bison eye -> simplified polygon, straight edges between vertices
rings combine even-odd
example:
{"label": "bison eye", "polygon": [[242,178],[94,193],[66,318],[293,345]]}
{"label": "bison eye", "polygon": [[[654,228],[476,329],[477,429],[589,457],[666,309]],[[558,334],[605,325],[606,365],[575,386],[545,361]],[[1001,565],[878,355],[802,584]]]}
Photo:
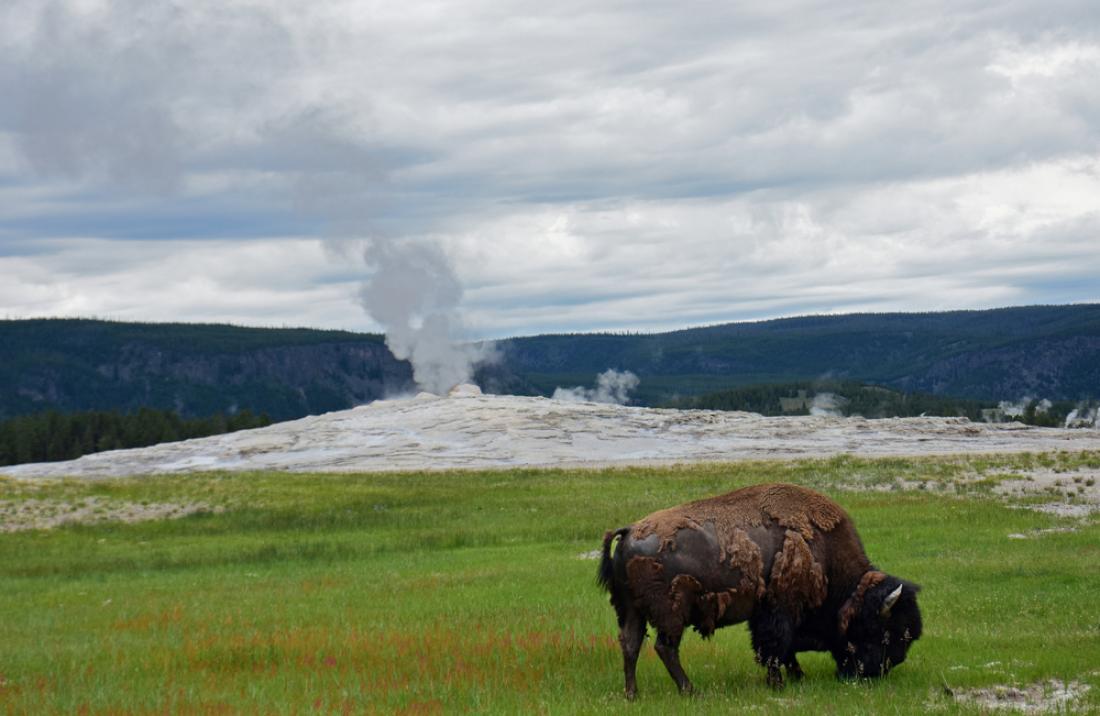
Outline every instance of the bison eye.
{"label": "bison eye", "polygon": [[848,652],[854,654],[856,651],[856,647],[852,642],[848,642],[846,648]]}

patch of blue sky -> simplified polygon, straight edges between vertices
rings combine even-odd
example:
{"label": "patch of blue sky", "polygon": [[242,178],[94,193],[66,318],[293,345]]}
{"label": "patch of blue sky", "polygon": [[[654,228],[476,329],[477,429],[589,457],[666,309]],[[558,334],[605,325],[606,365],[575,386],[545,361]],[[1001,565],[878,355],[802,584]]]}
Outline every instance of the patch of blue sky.
{"label": "patch of blue sky", "polygon": [[1094,303],[1097,298],[1097,288],[1100,281],[1100,266],[1081,266],[1080,273],[1070,274],[1045,275],[1013,282],[1021,293],[1027,296],[1029,301],[1038,304]]}

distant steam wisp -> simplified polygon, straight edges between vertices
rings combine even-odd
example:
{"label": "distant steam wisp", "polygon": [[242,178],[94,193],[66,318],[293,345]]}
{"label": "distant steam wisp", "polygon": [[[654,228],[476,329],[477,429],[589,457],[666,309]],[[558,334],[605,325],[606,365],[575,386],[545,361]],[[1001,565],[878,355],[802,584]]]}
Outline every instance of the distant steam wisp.
{"label": "distant steam wisp", "polygon": [[818,393],[813,398],[809,411],[810,415],[817,416],[843,417],[843,408],[849,401],[843,397],[830,393]]}
{"label": "distant steam wisp", "polygon": [[1088,403],[1082,403],[1068,414],[1064,423],[1064,428],[1088,428],[1097,427],[1100,408],[1090,406]]}
{"label": "distant steam wisp", "polygon": [[596,388],[588,389],[581,387],[566,388],[556,387],[551,399],[569,402],[591,402],[624,405],[629,401],[629,393],[635,389],[640,383],[638,376],[629,371],[618,371],[614,369],[610,369],[597,376]]}

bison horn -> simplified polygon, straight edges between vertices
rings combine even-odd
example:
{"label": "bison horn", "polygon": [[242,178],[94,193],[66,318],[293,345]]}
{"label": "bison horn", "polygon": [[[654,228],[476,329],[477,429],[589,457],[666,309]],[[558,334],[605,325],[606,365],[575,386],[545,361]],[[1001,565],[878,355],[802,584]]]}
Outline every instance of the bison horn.
{"label": "bison horn", "polygon": [[885,617],[889,616],[891,609],[898,602],[903,590],[903,585],[900,585],[886,597],[880,610],[880,616]]}

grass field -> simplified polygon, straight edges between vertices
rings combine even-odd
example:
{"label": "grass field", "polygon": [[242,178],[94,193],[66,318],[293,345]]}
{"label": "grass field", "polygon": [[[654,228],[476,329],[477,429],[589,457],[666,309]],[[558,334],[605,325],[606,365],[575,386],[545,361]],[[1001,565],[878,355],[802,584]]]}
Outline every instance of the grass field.
{"label": "grass field", "polygon": [[613,611],[594,581],[596,562],[580,556],[598,547],[602,534],[658,508],[764,481],[790,481],[822,489],[851,513],[875,565],[921,584],[925,631],[905,664],[879,683],[838,683],[827,654],[804,655],[805,680],[774,694],[752,657],[744,625],[720,631],[708,642],[688,634],[681,655],[699,693],[689,701],[692,713],[908,713],[978,711],[956,697],[976,688],[1067,682],[1080,691],[1074,711],[1100,710],[1100,523],[1012,508],[991,494],[995,482],[1035,466],[1067,473],[1100,466],[1100,454],[1059,454],[919,460],[833,460],[592,471],[530,470],[366,475],[214,474],[87,482],[23,483],[0,479],[0,499],[8,504],[71,505],[89,501],[107,515],[111,505],[197,504],[212,507],[178,519],[89,525],[0,533],[0,712],[7,713],[562,713],[670,713],[686,706],[648,644],[639,665],[639,700],[625,703]]}

